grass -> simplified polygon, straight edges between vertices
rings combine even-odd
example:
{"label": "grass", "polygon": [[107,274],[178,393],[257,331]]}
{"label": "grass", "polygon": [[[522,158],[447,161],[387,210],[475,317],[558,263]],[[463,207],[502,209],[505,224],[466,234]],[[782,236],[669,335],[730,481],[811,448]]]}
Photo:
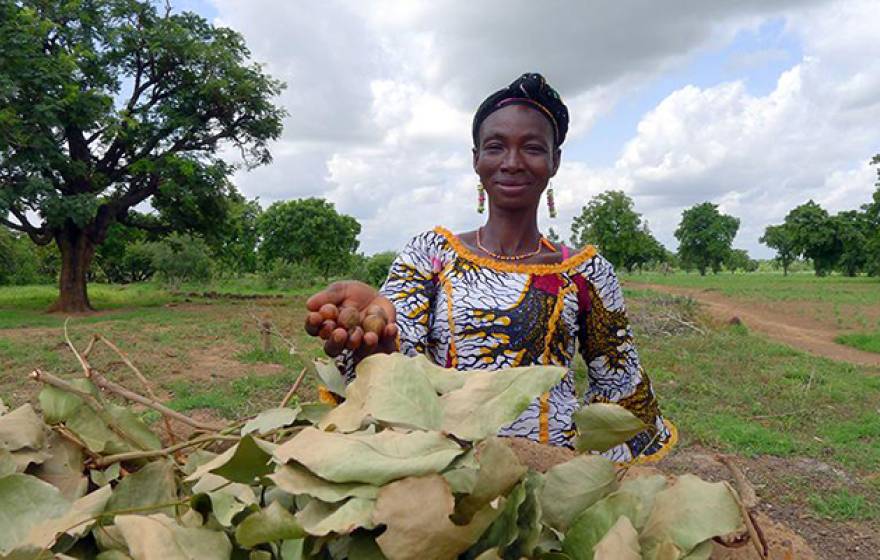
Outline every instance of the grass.
{"label": "grass", "polygon": [[853,333],[841,335],[835,338],[836,342],[870,352],[880,353],[880,330],[873,332],[869,332]]}
{"label": "grass", "polygon": [[880,505],[869,502],[865,496],[852,493],[845,489],[838,489],[825,494],[813,494],[810,498],[810,504],[816,513],[823,517],[838,521],[863,520],[875,519],[880,517]]}

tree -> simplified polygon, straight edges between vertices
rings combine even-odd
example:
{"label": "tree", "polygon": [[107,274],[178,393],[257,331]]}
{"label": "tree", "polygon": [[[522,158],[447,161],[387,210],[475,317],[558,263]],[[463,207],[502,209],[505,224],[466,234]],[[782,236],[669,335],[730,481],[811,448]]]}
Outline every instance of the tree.
{"label": "tree", "polygon": [[789,212],[785,219],[786,226],[792,232],[795,249],[800,255],[813,261],[816,276],[823,276],[832,271],[837,263],[841,253],[842,245],[838,236],[837,226],[826,211],[813,201],[808,201]]}
{"label": "tree", "polygon": [[716,273],[721,270],[721,266],[731,249],[731,245],[738,230],[740,222],[737,218],[720,213],[716,204],[707,202],[693,206],[682,213],[682,219],[674,234],[679,243],[679,254],[682,264],[686,268],[697,268],[702,276],[710,268]]}
{"label": "tree", "polygon": [[731,249],[724,261],[724,267],[734,274],[737,270],[741,270],[745,272],[754,272],[758,267],[758,262],[750,258],[747,251],[744,249]]}
{"label": "tree", "polygon": [[[875,184],[876,188],[871,202],[862,206],[868,230],[865,246],[866,260],[867,258],[866,267],[868,273],[874,276],[880,276],[880,167],[877,169],[878,177]],[[880,153],[873,157],[871,164],[880,166]]]}
{"label": "tree", "polygon": [[868,255],[866,251],[866,246],[869,234],[868,222],[865,215],[857,211],[844,211],[835,215],[832,219],[840,248],[840,252],[837,261],[837,267],[844,275],[852,277],[864,270],[868,262]]}
{"label": "tree", "polygon": [[227,179],[234,168],[217,157],[218,148],[236,146],[246,167],[269,163],[268,141],[279,136],[284,111],[271,102],[283,87],[248,59],[250,54],[238,32],[212,25],[196,14],[161,12],[148,0],[97,0],[86,2],[0,0],[0,163],[0,222],[39,244],[56,243],[61,253],[60,295],[52,309],[77,312],[91,309],[85,280],[97,247],[105,240],[112,223],[146,228],[129,209],[145,203],[155,209],[165,231],[213,227],[232,189]]}
{"label": "tree", "polygon": [[245,273],[252,273],[257,271],[257,249],[259,242],[258,222],[262,210],[257,200],[247,200],[240,196],[232,197],[225,223],[212,231],[208,239],[215,261],[219,263],[223,271],[239,275]]}
{"label": "tree", "polygon": [[634,268],[656,259],[662,247],[651,234],[649,229],[639,213],[635,212],[632,199],[621,191],[606,191],[592,198],[573,221],[571,242],[574,246],[595,245],[606,259],[616,267],[622,267],[631,272]]}
{"label": "tree", "polygon": [[793,232],[784,224],[767,226],[764,235],[758,240],[772,249],[776,249],[777,253],[775,260],[782,266],[784,275],[787,276],[789,267],[797,258],[799,254],[795,242]]}
{"label": "tree", "polygon": [[149,279],[155,271],[153,263],[153,251],[148,239],[148,233],[140,229],[128,227],[115,222],[109,229],[105,241],[96,249],[95,262],[104,274],[108,282],[116,283],[127,283],[144,281]]}
{"label": "tree", "polygon": [[258,229],[262,241],[259,248],[260,260],[266,264],[279,260],[290,263],[309,263],[319,268],[326,280],[333,271],[342,272],[348,270],[349,260],[358,248],[357,237],[362,227],[353,217],[337,213],[333,204],[317,197],[274,203],[262,213],[258,220]]}

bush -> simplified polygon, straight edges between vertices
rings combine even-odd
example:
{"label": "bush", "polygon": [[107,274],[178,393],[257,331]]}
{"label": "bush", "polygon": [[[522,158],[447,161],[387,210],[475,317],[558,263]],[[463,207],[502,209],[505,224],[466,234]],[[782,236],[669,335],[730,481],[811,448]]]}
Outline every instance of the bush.
{"label": "bush", "polygon": [[266,288],[272,289],[289,290],[314,287],[323,284],[321,271],[315,266],[308,262],[290,263],[279,258],[265,265],[259,274]]}
{"label": "bush", "polygon": [[57,277],[60,267],[60,256],[55,245],[38,246],[25,236],[16,235],[3,228],[0,232],[0,285],[18,285],[53,282]]}
{"label": "bush", "polygon": [[181,283],[189,281],[206,281],[211,279],[212,262],[208,246],[202,239],[188,235],[183,235],[175,233],[160,242],[145,244],[151,247],[146,250],[152,253],[152,264],[159,278],[165,283],[175,289],[179,287]]}

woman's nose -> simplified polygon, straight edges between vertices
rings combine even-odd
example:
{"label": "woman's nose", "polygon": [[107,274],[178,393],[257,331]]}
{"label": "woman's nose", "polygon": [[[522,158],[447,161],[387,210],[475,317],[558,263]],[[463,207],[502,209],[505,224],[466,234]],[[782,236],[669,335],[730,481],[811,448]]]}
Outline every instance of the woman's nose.
{"label": "woman's nose", "polygon": [[506,151],[501,163],[501,170],[516,170],[522,168],[522,160],[520,156],[519,150],[511,149]]}

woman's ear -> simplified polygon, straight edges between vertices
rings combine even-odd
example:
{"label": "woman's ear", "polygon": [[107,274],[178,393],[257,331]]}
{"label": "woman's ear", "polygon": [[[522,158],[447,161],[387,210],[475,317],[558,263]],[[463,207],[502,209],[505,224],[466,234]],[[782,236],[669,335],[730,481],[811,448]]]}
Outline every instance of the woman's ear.
{"label": "woman's ear", "polygon": [[555,176],[559,168],[561,161],[561,148],[556,148],[553,153],[553,163],[551,177]]}
{"label": "woman's ear", "polygon": [[477,148],[473,146],[472,151],[472,165],[474,169],[475,172],[477,167],[478,162],[479,152]]}

